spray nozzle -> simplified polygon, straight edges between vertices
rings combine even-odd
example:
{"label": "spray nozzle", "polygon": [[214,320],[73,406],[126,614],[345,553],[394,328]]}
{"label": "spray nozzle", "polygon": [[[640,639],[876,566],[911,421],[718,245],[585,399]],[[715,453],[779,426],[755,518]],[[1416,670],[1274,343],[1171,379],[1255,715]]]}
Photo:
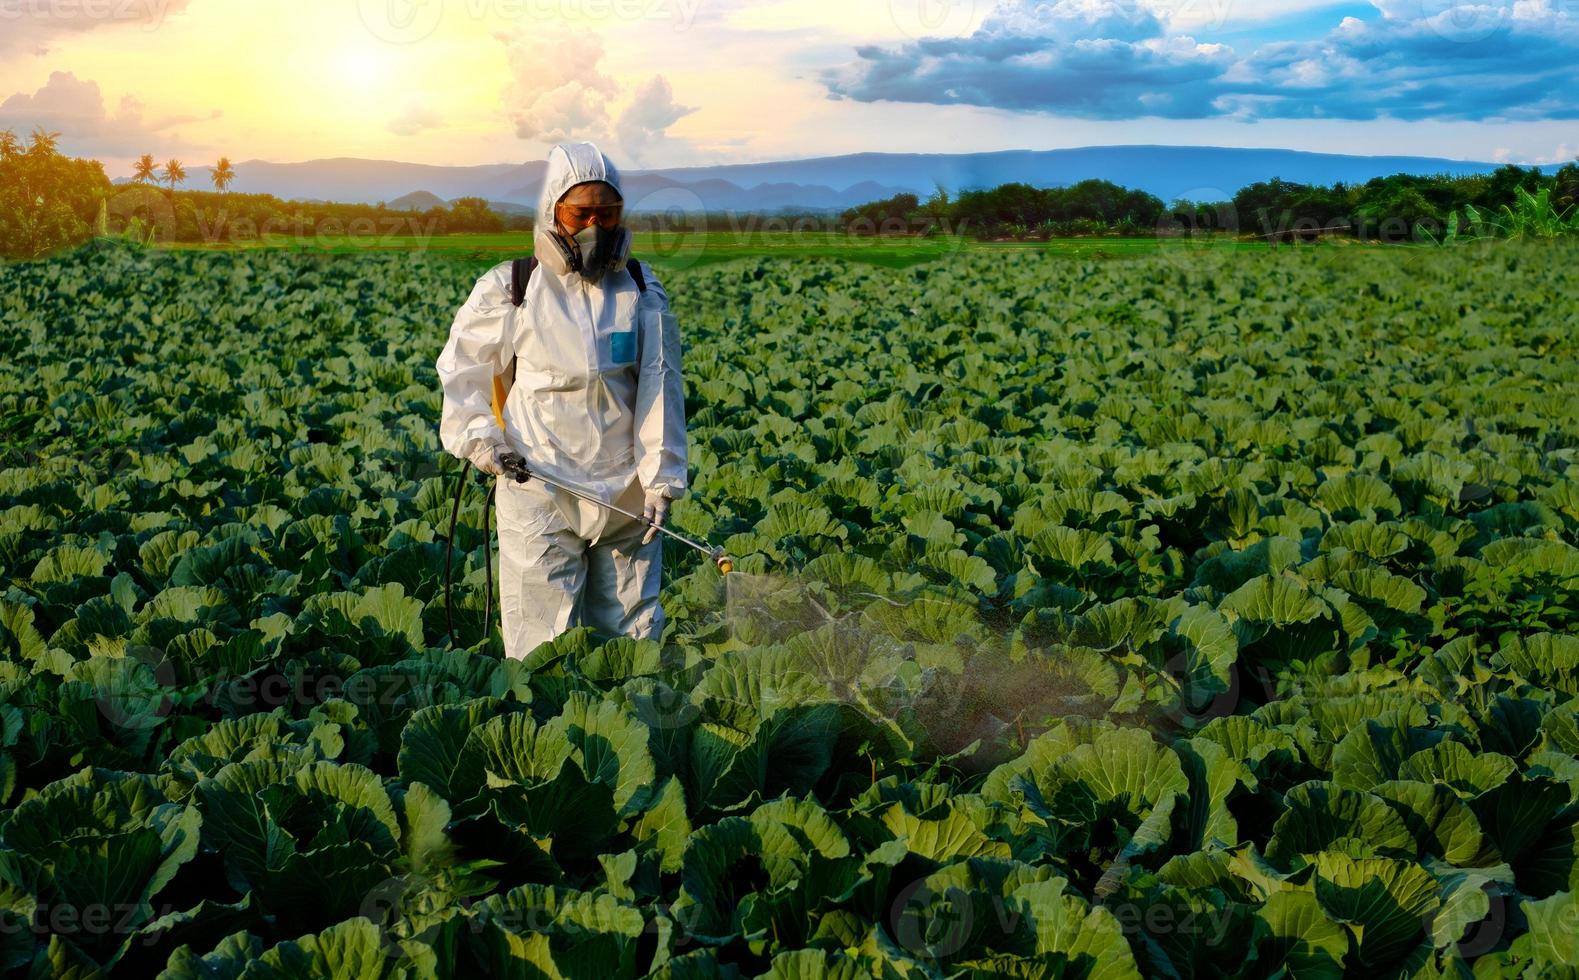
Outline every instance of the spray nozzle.
{"label": "spray nozzle", "polygon": [[733,570],[733,561],[731,557],[726,554],[720,549],[714,549],[710,556],[722,575],[729,575]]}

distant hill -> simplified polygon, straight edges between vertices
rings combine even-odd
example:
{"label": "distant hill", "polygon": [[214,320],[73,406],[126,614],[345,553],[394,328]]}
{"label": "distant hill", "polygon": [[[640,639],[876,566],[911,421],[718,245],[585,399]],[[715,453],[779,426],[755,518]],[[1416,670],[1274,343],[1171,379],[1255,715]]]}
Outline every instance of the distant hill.
{"label": "distant hill", "polygon": [[426,211],[435,207],[447,207],[447,201],[427,191],[414,191],[398,198],[386,202],[387,207],[394,210],[403,210]]}
{"label": "distant hill", "polygon": [[[1274,177],[1304,183],[1358,182],[1401,172],[1467,174],[1490,172],[1499,164],[1415,156],[1357,156],[1276,149],[1160,146],[1114,146],[956,154],[870,153],[758,163],[624,171],[625,194],[633,210],[837,210],[906,191],[926,196],[939,184],[952,192],[1013,182],[1055,187],[1094,177],[1150,192],[1168,202],[1183,195],[1198,200],[1227,198],[1245,185]],[[234,191],[273,194],[284,199],[316,199],[368,203],[417,200],[421,209],[463,196],[481,196],[500,207],[534,209],[545,165],[542,161],[453,167],[351,158],[337,158],[290,163],[250,160],[235,164]],[[206,186],[208,168],[189,168],[189,186]]]}

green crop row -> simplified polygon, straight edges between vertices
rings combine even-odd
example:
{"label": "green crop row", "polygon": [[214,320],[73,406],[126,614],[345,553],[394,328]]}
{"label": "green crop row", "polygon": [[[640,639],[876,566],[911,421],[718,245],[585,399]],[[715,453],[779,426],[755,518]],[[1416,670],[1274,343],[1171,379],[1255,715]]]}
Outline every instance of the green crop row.
{"label": "green crop row", "polygon": [[[571,632],[512,662],[485,625],[483,486],[438,449],[435,356],[481,265],[430,254],[158,253],[104,244],[0,273],[0,968],[19,976],[212,978],[691,977],[1549,977],[1579,972],[1579,478],[1579,249],[1564,244],[1397,251],[1169,252],[1121,263],[969,253],[899,271],[834,260],[749,260],[661,273],[682,325],[693,475],[673,525],[738,557],[733,577],[681,549],[666,551],[662,642]],[[474,481],[456,531],[453,593],[443,582],[454,480]]]}

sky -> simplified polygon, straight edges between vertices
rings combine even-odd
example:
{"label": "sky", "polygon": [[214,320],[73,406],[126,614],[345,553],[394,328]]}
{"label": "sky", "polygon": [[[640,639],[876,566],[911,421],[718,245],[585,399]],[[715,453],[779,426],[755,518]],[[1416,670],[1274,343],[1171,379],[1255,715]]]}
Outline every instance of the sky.
{"label": "sky", "polygon": [[1401,154],[1553,165],[1579,155],[1579,0],[796,0],[0,0],[0,124],[24,139],[36,125],[59,133],[63,152],[102,160],[110,177],[126,176],[142,153],[191,167],[256,159],[284,162],[345,156],[452,165],[511,163],[540,159],[557,140],[592,138],[627,169],[802,158],[861,151],[952,152],[1129,144],[1271,147],[1369,155]]}

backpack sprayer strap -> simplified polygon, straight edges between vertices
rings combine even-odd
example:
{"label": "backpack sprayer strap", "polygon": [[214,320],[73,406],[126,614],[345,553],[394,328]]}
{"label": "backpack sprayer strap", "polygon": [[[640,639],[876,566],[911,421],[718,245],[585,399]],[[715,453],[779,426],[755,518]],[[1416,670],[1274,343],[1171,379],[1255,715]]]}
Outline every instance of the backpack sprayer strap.
{"label": "backpack sprayer strap", "polygon": [[513,305],[519,307],[524,300],[525,291],[530,280],[532,274],[539,263],[534,255],[524,258],[513,259],[512,266],[511,295]]}
{"label": "backpack sprayer strap", "polygon": [[[523,304],[527,286],[539,262],[535,255],[524,258],[517,258],[512,261],[511,278],[511,300],[513,305],[518,308]],[[504,373],[494,378],[492,385],[492,410],[500,429],[504,429],[503,406],[514,381],[516,370],[516,361],[513,355]]]}

